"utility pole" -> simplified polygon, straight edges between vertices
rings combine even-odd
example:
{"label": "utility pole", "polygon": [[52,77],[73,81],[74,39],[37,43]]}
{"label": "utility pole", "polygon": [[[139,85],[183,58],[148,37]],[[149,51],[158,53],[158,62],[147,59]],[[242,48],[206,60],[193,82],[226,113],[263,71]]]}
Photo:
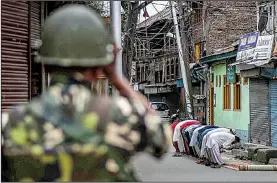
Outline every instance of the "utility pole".
{"label": "utility pole", "polygon": [[[176,3],[173,1],[169,1],[169,4],[170,2],[172,12],[173,20],[175,26],[175,30],[177,42],[178,51],[179,55],[179,59],[181,70],[182,78],[184,86],[184,90],[186,101],[186,105],[187,111],[186,109],[187,114],[190,119],[193,119],[192,107],[191,102],[191,90],[189,90],[189,82],[191,82],[190,76],[189,73],[189,57],[187,49],[187,45],[186,32],[183,30],[181,31],[183,44],[184,44],[182,48],[180,34],[179,30],[178,23],[175,6],[176,6]],[[179,12],[182,17],[184,16],[184,14],[182,6],[182,1],[178,1],[180,2],[179,7]],[[181,26],[184,30],[184,23],[185,22],[181,21]],[[185,54],[184,56],[183,51],[183,49]]]}
{"label": "utility pole", "polygon": [[115,42],[116,45],[119,50],[116,60],[116,70],[118,75],[122,80],[122,46],[121,41],[122,43],[121,28],[121,1],[110,1],[111,23],[112,32]]}
{"label": "utility pole", "polygon": [[[185,27],[185,23],[186,19],[189,15],[186,13],[189,11],[184,12],[183,6],[183,2],[185,1],[178,1],[179,16],[181,17],[180,25],[181,33],[181,41],[184,55],[183,55],[185,67],[187,75],[188,90],[189,92],[187,93],[191,95],[187,96],[185,96],[186,98],[189,97],[190,103],[192,108],[192,112],[193,114],[192,93],[193,95],[192,86],[190,72],[190,68],[189,64],[190,62],[189,58],[188,43],[187,44],[188,38],[187,33],[188,29]],[[188,2],[184,2],[186,3],[186,7],[188,8]]]}
{"label": "utility pole", "polygon": [[[117,55],[116,62],[116,72],[118,76],[122,79],[122,55],[121,32],[121,1],[113,1],[111,0],[110,3],[110,9],[111,27],[112,33],[115,43],[116,46],[119,51]],[[118,95],[118,92],[113,86],[112,91],[112,95]]]}

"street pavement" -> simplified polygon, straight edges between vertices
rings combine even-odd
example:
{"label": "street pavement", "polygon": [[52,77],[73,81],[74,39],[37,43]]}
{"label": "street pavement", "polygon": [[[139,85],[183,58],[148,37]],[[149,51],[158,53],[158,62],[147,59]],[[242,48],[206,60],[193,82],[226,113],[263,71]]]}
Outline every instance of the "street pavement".
{"label": "street pavement", "polygon": [[241,181],[268,181],[277,182],[277,172],[275,171],[270,172],[260,171],[251,172],[249,171],[245,172],[233,170],[225,168],[215,169],[201,165],[195,163],[195,159],[190,157],[172,157],[174,151],[172,150],[166,155],[162,161],[158,161],[153,158],[147,154],[141,154],[135,157],[133,162],[139,176],[142,181]]}

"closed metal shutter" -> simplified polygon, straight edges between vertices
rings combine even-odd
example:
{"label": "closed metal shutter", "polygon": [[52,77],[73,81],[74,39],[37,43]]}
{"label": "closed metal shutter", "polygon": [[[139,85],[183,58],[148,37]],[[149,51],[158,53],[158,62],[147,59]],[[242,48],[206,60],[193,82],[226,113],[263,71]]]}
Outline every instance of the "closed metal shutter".
{"label": "closed metal shutter", "polygon": [[41,39],[41,3],[43,2],[39,2],[33,1],[31,3],[31,36],[32,46],[33,48],[35,44],[34,42]]}
{"label": "closed metal shutter", "polygon": [[252,79],[250,79],[250,87],[249,85],[250,93],[250,98],[249,96],[250,102],[250,141],[253,143],[266,145],[270,145],[270,132],[269,111],[269,86],[268,80]]}
{"label": "closed metal shutter", "polygon": [[29,67],[29,27],[28,8],[29,10],[28,2],[2,1],[1,4],[1,24],[2,28],[1,33],[2,38],[1,39],[2,44],[1,48],[1,61],[2,70],[1,76],[2,88],[1,93],[2,105],[1,110],[4,111],[8,109],[11,109],[13,105],[18,104],[24,104],[28,103],[29,95],[29,73],[28,75]]}
{"label": "closed metal shutter", "polygon": [[270,83],[270,98],[271,116],[271,142],[273,147],[277,147],[277,80],[272,80]]}
{"label": "closed metal shutter", "polygon": [[34,59],[36,55],[38,47],[39,49],[39,44],[38,44],[41,39],[41,16],[42,4],[45,2],[36,1],[32,1],[31,3],[30,1],[31,9],[31,36],[32,56],[32,67],[31,71],[32,75],[31,84],[32,82],[31,92],[31,96],[34,97],[41,93],[42,89],[42,77],[41,72],[42,74],[42,68],[41,64],[36,63],[35,64]]}

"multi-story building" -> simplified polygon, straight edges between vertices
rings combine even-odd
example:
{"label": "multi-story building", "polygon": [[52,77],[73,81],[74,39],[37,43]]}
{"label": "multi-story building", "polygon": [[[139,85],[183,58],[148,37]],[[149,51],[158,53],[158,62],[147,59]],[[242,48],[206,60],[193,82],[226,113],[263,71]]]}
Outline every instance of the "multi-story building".
{"label": "multi-story building", "polygon": [[164,10],[151,17],[137,25],[133,66],[135,71],[132,76],[136,80],[133,84],[137,85],[138,90],[147,96],[150,101],[160,101],[167,102],[171,110],[175,110],[179,108],[179,90],[176,85],[176,81],[179,77],[179,66],[178,53],[176,41],[174,34],[174,27],[170,8],[165,8]]}
{"label": "multi-story building", "polygon": [[[277,146],[277,104],[276,100],[277,92],[277,78],[276,80],[277,70],[276,54],[276,50],[273,49],[276,44],[276,1],[257,2],[257,13],[258,17],[257,26],[257,33],[258,35],[255,44],[252,55],[252,57],[240,60],[228,65],[236,69],[237,75],[238,75],[248,80],[247,88],[243,87],[241,88],[248,93],[242,93],[241,100],[242,105],[247,103],[248,105],[241,109],[243,110],[248,107],[248,113],[243,115],[247,117],[247,121],[249,134],[248,137],[248,141],[259,144]],[[241,50],[238,55],[240,55],[245,51]],[[248,38],[247,34],[243,39]],[[235,98],[235,96],[230,96],[230,98]],[[245,101],[249,95],[249,99]],[[242,41],[240,42],[244,43],[246,42]]]}
{"label": "multi-story building", "polygon": [[193,2],[190,2],[190,7],[192,11],[189,32],[189,36],[191,43],[192,49],[197,63],[199,58],[204,56],[213,54],[216,50],[225,47],[230,46],[234,42],[240,39],[241,36],[252,31],[256,31],[257,23],[257,11],[256,2],[252,1],[197,1]]}
{"label": "multi-story building", "polygon": [[[176,87],[176,82],[181,76],[178,66],[178,51],[176,48],[176,41],[170,8],[165,8],[164,10],[149,18],[141,23],[137,27],[137,38],[135,42],[136,46],[134,63],[136,64],[136,72],[132,73],[135,75],[139,90],[148,96],[150,100],[168,101],[173,108],[177,108],[179,105],[180,89]],[[180,17],[177,11],[178,21],[185,21],[185,30],[187,34],[187,44],[188,42],[187,55],[189,53],[190,63],[198,64],[201,57],[212,54],[221,48],[229,46],[243,35],[249,32],[255,31],[257,27],[257,8],[255,2],[247,1],[243,2],[227,1],[195,1],[193,2],[185,2],[183,6],[186,15]],[[193,94],[201,98],[206,97],[206,104],[209,104],[209,97],[208,99],[209,87],[208,82],[200,82],[193,83]],[[209,76],[205,79],[209,80]],[[206,118],[208,120],[208,112]]]}
{"label": "multi-story building", "polygon": [[[210,124],[236,129],[243,142],[250,142],[259,144],[276,146],[277,128],[277,116],[276,93],[277,89],[276,74],[276,59],[272,55],[271,50],[273,46],[271,40],[276,32],[276,1],[269,2],[223,2],[225,3],[213,2],[205,5],[212,8],[220,15],[218,19],[214,19],[215,22],[213,27],[208,27],[212,21],[206,20],[202,23],[204,39],[206,42],[206,50],[207,56],[200,58],[200,64],[207,64],[210,72],[206,88],[210,91],[206,93],[209,103],[208,114]],[[252,58],[240,59],[236,56],[243,52],[241,45],[246,40],[245,44],[250,45],[252,42],[254,50]],[[206,10],[203,14],[206,18],[215,16],[207,15],[210,12]],[[227,29],[225,30],[216,36],[215,31]],[[243,37],[240,42],[235,41]],[[205,37],[204,33],[209,31]],[[197,35],[196,40],[201,36]]]}
{"label": "multi-story building", "polygon": [[[190,26],[188,31],[189,33],[190,48],[189,49],[191,52],[192,57],[191,57],[194,62],[199,63],[199,59],[203,57],[209,56],[221,51],[221,49],[230,46],[234,43],[238,41],[244,34],[251,32],[256,31],[257,25],[257,9],[256,2],[250,1],[196,1],[189,3],[189,9],[192,13],[191,12]],[[214,107],[210,105],[215,101],[209,101],[215,99],[210,97],[211,84],[211,78],[209,74],[207,80],[200,89],[204,94],[206,98],[206,104],[207,108],[206,115],[207,122],[210,124],[214,124],[214,114],[210,115],[210,110]]]}

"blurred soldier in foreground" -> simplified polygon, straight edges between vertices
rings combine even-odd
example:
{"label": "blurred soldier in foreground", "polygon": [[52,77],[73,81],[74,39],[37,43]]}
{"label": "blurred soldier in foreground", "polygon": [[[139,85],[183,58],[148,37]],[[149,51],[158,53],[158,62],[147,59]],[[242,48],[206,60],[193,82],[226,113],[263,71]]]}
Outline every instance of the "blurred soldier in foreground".
{"label": "blurred soldier in foreground", "polygon": [[[137,181],[133,168],[129,162],[131,157],[139,151],[146,151],[159,158],[166,153],[170,142],[171,134],[169,126],[165,124],[149,109],[145,98],[131,89],[125,79],[120,80],[115,71],[115,59],[117,52],[100,17],[89,8],[78,5],[71,5],[62,8],[53,13],[46,21],[44,27],[42,45],[37,61],[43,63],[51,73],[51,84],[47,91],[38,98],[31,101],[28,105],[17,108],[2,116],[3,137],[2,146],[2,180],[11,181]],[[112,98],[98,96],[91,88],[97,77],[104,72],[112,84],[117,89],[122,97]]]}

